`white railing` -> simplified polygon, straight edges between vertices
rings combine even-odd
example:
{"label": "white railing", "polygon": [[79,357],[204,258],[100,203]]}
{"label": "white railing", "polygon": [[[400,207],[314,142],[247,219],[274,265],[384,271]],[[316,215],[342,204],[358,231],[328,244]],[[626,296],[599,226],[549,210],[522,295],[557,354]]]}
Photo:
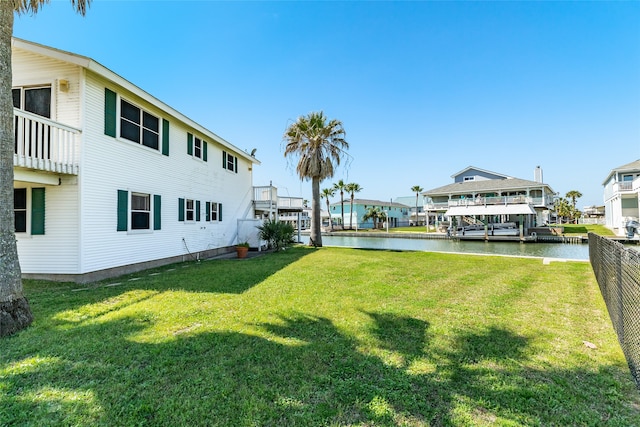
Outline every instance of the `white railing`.
{"label": "white railing", "polygon": [[277,197],[277,205],[279,209],[303,209],[303,198],[287,197]]}
{"label": "white railing", "polygon": [[15,141],[14,160],[14,166],[34,169],[52,172],[77,175],[80,147],[80,130],[72,127],[61,124],[40,116],[14,108]]}
{"label": "white railing", "polygon": [[517,195],[515,196],[504,196],[486,197],[480,196],[473,198],[455,199],[451,199],[445,202],[431,202],[424,205],[424,210],[440,210],[447,209],[454,206],[468,206],[491,205],[527,204],[538,206],[552,206],[553,202],[552,197],[533,197],[522,195]]}
{"label": "white railing", "polygon": [[253,200],[256,202],[270,203],[276,204],[278,200],[277,192],[277,188],[272,186],[260,186],[258,187],[254,187],[254,196]]}

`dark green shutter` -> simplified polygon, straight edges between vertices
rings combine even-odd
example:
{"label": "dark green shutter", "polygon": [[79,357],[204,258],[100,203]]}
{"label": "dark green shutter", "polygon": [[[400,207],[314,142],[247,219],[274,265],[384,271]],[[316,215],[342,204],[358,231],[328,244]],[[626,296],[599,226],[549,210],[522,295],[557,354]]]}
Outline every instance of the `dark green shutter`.
{"label": "dark green shutter", "polygon": [[188,155],[193,155],[193,135],[190,133],[188,133],[187,144],[187,151]]}
{"label": "dark green shutter", "polygon": [[210,218],[211,208],[211,204],[210,202],[206,202],[205,205],[206,210],[205,217],[207,222],[208,222],[212,219]]}
{"label": "dark green shutter", "polygon": [[227,155],[226,151],[223,151],[222,161],[222,165],[223,169],[226,169],[227,167]]}
{"label": "dark green shutter", "polygon": [[105,107],[104,130],[104,134],[112,137],[116,137],[116,125],[117,121],[116,110],[116,93],[105,87]]}
{"label": "dark green shutter", "polygon": [[162,126],[162,154],[166,156],[169,156],[169,123],[170,122],[165,119],[163,119]]}
{"label": "dark green shutter", "polygon": [[117,207],[117,231],[127,231],[128,223],[128,191],[122,190],[118,190]]}
{"label": "dark green shutter", "polygon": [[180,221],[184,221],[185,219],[185,199],[181,198],[179,198],[179,208],[178,206],[179,211],[178,220]]}
{"label": "dark green shutter", "polygon": [[160,230],[161,228],[161,196],[159,195],[155,195],[153,196],[154,200],[154,224],[153,229],[156,230]]}
{"label": "dark green shutter", "polygon": [[31,235],[45,235],[45,188],[33,188],[32,191],[31,223]]}
{"label": "dark green shutter", "polygon": [[197,201],[195,202],[196,214],[196,221],[200,221],[201,217],[200,206],[201,206],[200,201],[195,200]]}
{"label": "dark green shutter", "polygon": [[220,202],[218,205],[218,221],[222,221],[222,205]]}
{"label": "dark green shutter", "polygon": [[207,143],[206,141],[202,141],[203,147],[202,145],[203,155],[203,159],[206,163],[207,159]]}
{"label": "dark green shutter", "polygon": [[234,157],[234,172],[237,173],[238,171],[238,157],[236,157],[238,156]]}

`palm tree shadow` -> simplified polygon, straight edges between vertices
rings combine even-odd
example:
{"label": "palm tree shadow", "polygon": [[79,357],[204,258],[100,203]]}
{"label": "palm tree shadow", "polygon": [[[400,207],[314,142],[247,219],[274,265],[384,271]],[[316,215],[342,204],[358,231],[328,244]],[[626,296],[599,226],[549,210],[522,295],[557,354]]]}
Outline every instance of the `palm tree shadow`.
{"label": "palm tree shadow", "polygon": [[427,343],[427,332],[429,327],[429,323],[423,320],[409,317],[400,316],[390,313],[379,313],[363,312],[374,320],[375,324],[371,332],[380,341],[380,346],[384,349],[401,353],[408,360],[418,358],[424,356]]}

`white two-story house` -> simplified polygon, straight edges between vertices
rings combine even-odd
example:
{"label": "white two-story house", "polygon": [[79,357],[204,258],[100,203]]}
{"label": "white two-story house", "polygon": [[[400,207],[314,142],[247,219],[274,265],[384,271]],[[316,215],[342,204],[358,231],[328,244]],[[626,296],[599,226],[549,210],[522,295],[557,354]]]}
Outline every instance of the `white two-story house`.
{"label": "white two-story house", "polygon": [[622,236],[626,234],[625,225],[630,221],[638,221],[640,217],[639,207],[640,201],[640,159],[613,169],[609,173],[607,177],[603,182],[604,190],[604,196],[605,216],[606,226],[612,230],[617,235]]}
{"label": "white two-story house", "polygon": [[235,244],[238,238],[238,219],[254,219],[252,168],[259,163],[253,156],[239,149],[92,59],[15,38],[12,43],[14,113],[15,117],[14,190],[15,228],[20,262],[24,276],[60,280],[90,281],[167,263],[212,255]]}

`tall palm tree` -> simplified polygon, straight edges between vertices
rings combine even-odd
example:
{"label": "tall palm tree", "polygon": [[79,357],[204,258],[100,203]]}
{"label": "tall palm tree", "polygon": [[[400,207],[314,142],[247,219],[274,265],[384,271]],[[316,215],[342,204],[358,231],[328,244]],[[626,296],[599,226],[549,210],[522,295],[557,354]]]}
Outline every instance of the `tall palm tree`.
{"label": "tall palm tree", "polygon": [[342,179],[341,178],[338,182],[333,184],[333,189],[337,191],[339,191],[340,195],[341,203],[341,223],[344,228],[344,192],[346,185]]}
{"label": "tall palm tree", "polygon": [[411,187],[411,191],[416,193],[416,211],[415,209],[416,215],[416,223],[415,225],[417,226],[419,221],[418,220],[418,201],[419,193],[423,191],[423,188],[418,185],[414,185],[416,186]]}
{"label": "tall palm tree", "polygon": [[[14,13],[36,12],[49,0],[0,0],[0,7],[0,94],[0,337],[12,334],[27,327],[34,319],[27,300],[24,296],[15,235],[13,187],[13,160],[14,148],[12,87],[11,38],[13,33]],[[73,7],[84,16],[89,0],[71,0]]]}
{"label": "tall palm tree", "polygon": [[330,203],[329,198],[334,196],[336,191],[332,188],[326,188],[321,191],[320,196],[320,197],[326,199],[327,211],[329,215],[329,219],[330,229],[333,230],[333,225],[331,217],[330,208]]}
{"label": "tall palm tree", "polygon": [[349,147],[345,137],[345,133],[342,122],[336,119],[327,120],[323,112],[313,112],[308,115],[300,117],[286,129],[284,136],[285,146],[285,157],[295,157],[299,158],[296,170],[301,179],[312,180],[312,219],[310,235],[310,244],[321,248],[322,242],[320,228],[321,221],[320,214],[320,181],[334,176],[334,167],[339,165],[342,157],[346,155],[346,151]]}
{"label": "tall palm tree", "polygon": [[352,229],[353,207],[355,193],[362,191],[363,188],[358,184],[356,183],[349,183],[345,186],[345,190],[350,193],[350,227],[348,228]]}

